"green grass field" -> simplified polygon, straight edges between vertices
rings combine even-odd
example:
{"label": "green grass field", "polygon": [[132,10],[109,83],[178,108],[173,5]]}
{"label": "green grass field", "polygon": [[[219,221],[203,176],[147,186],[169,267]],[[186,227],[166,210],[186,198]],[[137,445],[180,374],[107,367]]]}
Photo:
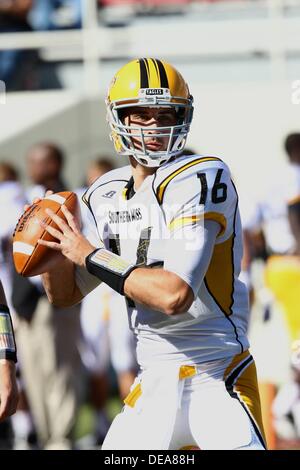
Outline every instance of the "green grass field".
{"label": "green grass field", "polygon": [[[95,419],[94,412],[91,406],[86,403],[81,406],[79,411],[77,420],[74,432],[75,436],[75,440],[80,439],[86,435],[93,433],[95,423]],[[109,419],[112,420],[121,409],[123,405],[119,397],[117,396],[112,396],[109,400],[106,408],[107,414]]]}

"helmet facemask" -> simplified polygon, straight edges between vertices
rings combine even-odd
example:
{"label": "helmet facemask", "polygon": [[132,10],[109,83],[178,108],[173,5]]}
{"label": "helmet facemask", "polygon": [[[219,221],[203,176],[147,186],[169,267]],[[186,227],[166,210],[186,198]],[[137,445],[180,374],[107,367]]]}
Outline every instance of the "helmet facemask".
{"label": "helmet facemask", "polygon": [[[140,89],[138,98],[131,98],[107,102],[107,117],[111,130],[111,137],[114,142],[117,152],[122,155],[132,155],[141,165],[149,167],[158,167],[172,158],[180,154],[184,148],[192,119],[193,111],[193,98],[190,96],[187,98],[172,96],[171,98],[169,89],[149,89]],[[149,129],[147,126],[131,125],[125,125],[123,117],[124,112],[137,107],[147,108],[151,107],[162,108],[171,108],[175,109],[178,122],[174,125],[163,126],[155,128],[156,133],[151,132],[151,137],[155,138],[168,137],[168,141],[167,148],[162,151],[152,151],[146,148],[145,138],[149,138]],[[133,138],[138,139],[142,148],[138,150],[133,142]]]}

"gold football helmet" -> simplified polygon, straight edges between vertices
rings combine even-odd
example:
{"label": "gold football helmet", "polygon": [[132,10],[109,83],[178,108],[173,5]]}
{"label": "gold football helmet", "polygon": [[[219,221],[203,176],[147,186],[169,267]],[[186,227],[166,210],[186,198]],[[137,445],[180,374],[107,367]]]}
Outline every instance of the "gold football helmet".
{"label": "gold football helmet", "polygon": [[[111,138],[117,152],[121,155],[131,155],[142,165],[150,167],[157,167],[183,151],[192,120],[193,110],[193,98],[190,94],[188,87],[180,73],[171,65],[167,62],[151,58],[144,58],[131,61],[121,68],[115,75],[110,85],[106,101],[107,109],[107,119],[111,128]],[[165,127],[157,127],[155,137],[168,136],[169,138],[167,147],[165,151],[151,151],[146,148],[145,141],[147,128],[142,126],[126,126],[122,120],[122,109],[135,106],[148,107],[171,107],[175,108],[177,119],[176,125]],[[135,149],[132,139],[132,133],[141,140],[142,150]]]}

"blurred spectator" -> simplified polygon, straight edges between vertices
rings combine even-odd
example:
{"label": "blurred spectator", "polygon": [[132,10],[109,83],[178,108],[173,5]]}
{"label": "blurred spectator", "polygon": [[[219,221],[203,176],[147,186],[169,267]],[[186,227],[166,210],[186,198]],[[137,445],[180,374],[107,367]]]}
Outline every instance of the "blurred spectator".
{"label": "blurred spectator", "polygon": [[[0,0],[0,33],[6,33],[29,32],[33,30],[51,30],[75,28],[80,28],[82,21],[81,0]],[[44,62],[40,59],[37,50],[28,50],[14,49],[12,50],[0,50],[0,80],[5,82],[7,91],[61,88],[61,84],[56,73],[56,64]]]}
{"label": "blurred spectator", "polygon": [[[296,249],[295,245],[300,232],[299,228],[300,224],[297,216],[300,197],[300,133],[294,133],[287,136],[285,140],[284,146],[288,159],[288,165],[277,181],[272,180],[271,184],[266,189],[264,197],[249,211],[243,222],[244,228],[248,230],[249,234],[257,238],[257,234],[262,231],[264,235],[265,247],[260,244],[260,250],[265,252],[267,256],[273,254],[281,254],[290,253]],[[255,246],[258,246],[256,241],[252,240],[253,243],[251,247],[253,254],[256,254]],[[293,220],[291,222],[291,212]]]}
{"label": "blurred spectator", "polygon": [[139,4],[143,7],[146,8],[153,7],[157,7],[177,5],[185,5],[191,3],[191,0],[98,0],[98,3],[100,7],[105,6],[116,6],[132,4]]}
{"label": "blurred spectator", "polygon": [[18,177],[18,174],[15,168],[10,164],[6,162],[0,162],[0,183],[6,182],[9,181],[17,181]]}
{"label": "blurred spectator", "polygon": [[[5,81],[7,91],[17,89],[19,81],[26,81],[27,77],[25,70],[26,66],[28,66],[32,59],[32,53],[18,49],[12,50],[0,50],[0,80]],[[28,14],[32,6],[32,0],[0,0],[0,33],[26,32],[31,30],[27,20]]]}
{"label": "blurred spectator", "polygon": [[[275,255],[293,254],[300,251],[300,203],[300,134],[297,133],[288,135],[285,141],[284,146],[289,162],[285,170],[281,172],[280,179],[273,181],[266,190],[264,196],[255,205],[252,200],[250,204],[242,204],[242,217],[245,243],[243,265],[245,271],[250,269],[252,261],[256,258],[260,258],[267,264],[271,262],[272,266],[276,266],[273,261],[269,260],[270,256]],[[264,285],[261,293],[265,300],[261,299],[263,303],[266,303],[265,308],[266,312],[270,312],[270,301],[272,304],[272,296],[268,295]],[[255,295],[259,295],[258,291]]]}
{"label": "blurred spectator", "polygon": [[[10,163],[2,161],[0,164],[0,217],[1,221],[0,228],[0,276],[6,295],[7,304],[10,309],[15,330],[16,329],[16,323],[11,301],[13,262],[12,257],[12,236],[16,223],[16,219],[23,211],[23,207],[25,200],[25,196],[18,179],[17,171]],[[13,444],[13,435],[11,427],[12,420],[8,420],[0,424],[0,448],[11,448]],[[18,432],[18,429],[13,429],[15,436]]]}
{"label": "blurred spectator", "polygon": [[[22,373],[29,403],[36,428],[40,446],[46,449],[71,449],[73,445],[73,429],[78,409],[81,378],[81,363],[78,348],[80,336],[80,305],[68,308],[58,308],[50,305],[44,294],[40,276],[32,278],[24,278],[15,274],[13,290],[13,302],[19,318],[17,333],[17,342],[22,365]],[[50,143],[41,143],[30,149],[27,156],[28,174],[33,184],[28,193],[29,202],[35,197],[42,198],[48,189],[56,192],[66,190],[61,177],[61,172],[63,164],[63,154],[60,148]]]}
{"label": "blurred spectator", "polygon": [[[263,405],[264,424],[270,448],[274,448],[276,442],[273,423],[271,419],[272,398],[276,389],[288,376],[284,358],[287,357],[287,349],[295,338],[300,337],[299,300],[300,265],[299,259],[300,247],[300,133],[287,135],[284,146],[288,159],[288,164],[277,181],[272,179],[262,199],[245,214],[245,206],[242,212],[243,227],[245,234],[244,269],[254,267],[255,276],[250,276],[255,290],[253,312],[260,312],[261,323],[259,330],[264,342],[256,352],[257,363],[260,374],[260,391]],[[275,333],[273,325],[281,325],[284,327]],[[261,257],[261,263],[252,263],[256,257]],[[267,354],[263,345],[267,342],[269,345]],[[274,333],[281,340],[274,341]],[[252,340],[252,346],[257,339],[257,335]]]}
{"label": "blurred spectator", "polygon": [[[12,291],[13,273],[14,269],[12,255],[12,236],[16,224],[16,220],[22,213],[26,199],[24,191],[18,180],[18,174],[15,168],[9,162],[0,162],[0,216],[1,220],[0,235],[0,275],[5,289],[7,302],[11,312],[15,330],[17,334],[18,323],[17,318],[13,309],[11,295]],[[26,402],[26,396],[20,375],[21,362],[20,357],[17,367],[18,385],[20,394],[17,412],[12,416],[11,420],[13,435],[13,449],[28,449],[35,441],[34,430],[31,415]]]}
{"label": "blurred spectator", "polygon": [[289,135],[286,139],[285,144],[285,150],[289,157],[290,162],[293,169],[294,174],[291,188],[289,188],[288,201],[288,213],[291,230],[293,236],[296,244],[295,251],[296,255],[300,255],[300,133],[294,133]]}
{"label": "blurred spectator", "polygon": [[35,145],[30,151],[27,160],[27,170],[29,179],[34,183],[27,192],[28,200],[31,201],[35,198],[44,196],[45,191],[50,190],[57,192],[65,190],[66,186],[62,178],[62,173],[64,161],[64,156],[62,150],[55,144],[45,142]]}
{"label": "blurred spectator", "polygon": [[33,29],[38,30],[52,30],[74,28],[80,28],[82,23],[82,6],[81,4],[82,0],[35,0],[29,18]]}
{"label": "blurred spectator", "polygon": [[[83,362],[89,374],[89,400],[96,413],[95,427],[93,436],[90,436],[90,445],[101,445],[110,425],[105,409],[109,393],[109,379],[108,375],[110,360],[117,376],[120,397],[122,401],[127,395],[136,375],[137,368],[134,339],[133,335],[129,328],[125,299],[103,283],[83,299],[81,311],[81,324],[83,336],[83,342],[81,350]],[[87,169],[87,185],[88,187],[99,177],[114,168],[108,158],[99,158],[91,163]],[[83,202],[81,197],[87,188],[81,188],[76,191],[81,203],[81,211],[84,230],[89,225],[85,222],[89,216],[87,207]]]}
{"label": "blurred spectator", "polygon": [[22,187],[19,182],[16,169],[10,164],[2,161],[0,164],[0,216],[1,220],[0,229],[0,275],[6,295],[9,308],[12,310],[11,300],[12,278],[13,265],[12,254],[12,236],[16,223],[17,218],[22,214],[25,201],[25,194]]}
{"label": "blurred spectator", "polygon": [[275,421],[275,427],[278,437],[282,440],[281,447],[299,449],[300,443],[300,342],[299,340],[294,343],[294,350],[291,356],[291,364],[292,374],[291,381],[283,385],[279,390],[275,398],[272,409]]}
{"label": "blurred spectator", "polygon": [[85,188],[82,189],[86,189],[91,185],[102,175],[114,169],[114,167],[110,159],[106,157],[99,157],[99,158],[91,162],[88,166],[86,172],[86,177]]}
{"label": "blurred spectator", "polygon": [[273,256],[269,258],[265,270],[265,281],[266,285],[271,291],[274,297],[273,302],[275,306],[278,305],[282,312],[284,317],[284,321],[287,331],[288,340],[290,344],[300,337],[300,305],[299,301],[300,283],[300,257],[297,255],[285,255],[283,256]]}
{"label": "blurred spectator", "polygon": [[[278,233],[276,234],[278,239],[282,238],[286,242],[282,247],[286,250],[278,256],[274,254],[268,258],[264,274],[265,284],[271,293],[269,309],[271,314],[276,311],[280,312],[286,327],[286,334],[289,346],[300,337],[300,316],[299,297],[300,275],[300,133],[295,133],[288,136],[285,142],[285,149],[287,153],[289,161],[289,167],[287,172],[281,176],[282,179],[279,187],[278,185],[279,197],[274,191],[272,195],[275,201],[281,198],[283,204],[278,206],[277,217],[281,216],[283,221],[288,225],[286,233],[284,231],[284,225],[277,226]],[[288,390],[291,392],[290,400],[286,404],[296,409],[300,405],[293,402],[293,394],[296,388],[294,376],[294,383],[293,387],[288,385],[282,392],[280,402],[276,402],[282,404],[282,398]],[[293,375],[300,373],[293,369]],[[278,405],[276,409],[279,414],[280,405]],[[276,426],[276,433],[280,427]],[[290,244],[286,243],[290,238]]]}
{"label": "blurred spectator", "polygon": [[98,0],[98,6],[101,11],[99,17],[109,26],[125,26],[136,16],[145,16],[147,17],[155,15],[179,15],[184,14],[188,6],[191,2],[191,0]]}

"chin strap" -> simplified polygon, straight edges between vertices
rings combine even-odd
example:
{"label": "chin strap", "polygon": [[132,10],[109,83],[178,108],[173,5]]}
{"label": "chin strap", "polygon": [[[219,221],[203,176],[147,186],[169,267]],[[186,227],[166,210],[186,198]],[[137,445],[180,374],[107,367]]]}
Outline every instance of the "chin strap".
{"label": "chin strap", "polygon": [[124,260],[118,255],[111,252],[103,248],[94,250],[91,254],[87,256],[85,261],[87,270],[92,274],[97,277],[121,295],[124,295],[124,284],[126,279],[133,270],[138,267]]}
{"label": "chin strap", "polygon": [[14,335],[12,322],[9,309],[6,305],[0,304],[0,359],[7,359],[12,361],[17,362],[17,358],[16,345]]}

